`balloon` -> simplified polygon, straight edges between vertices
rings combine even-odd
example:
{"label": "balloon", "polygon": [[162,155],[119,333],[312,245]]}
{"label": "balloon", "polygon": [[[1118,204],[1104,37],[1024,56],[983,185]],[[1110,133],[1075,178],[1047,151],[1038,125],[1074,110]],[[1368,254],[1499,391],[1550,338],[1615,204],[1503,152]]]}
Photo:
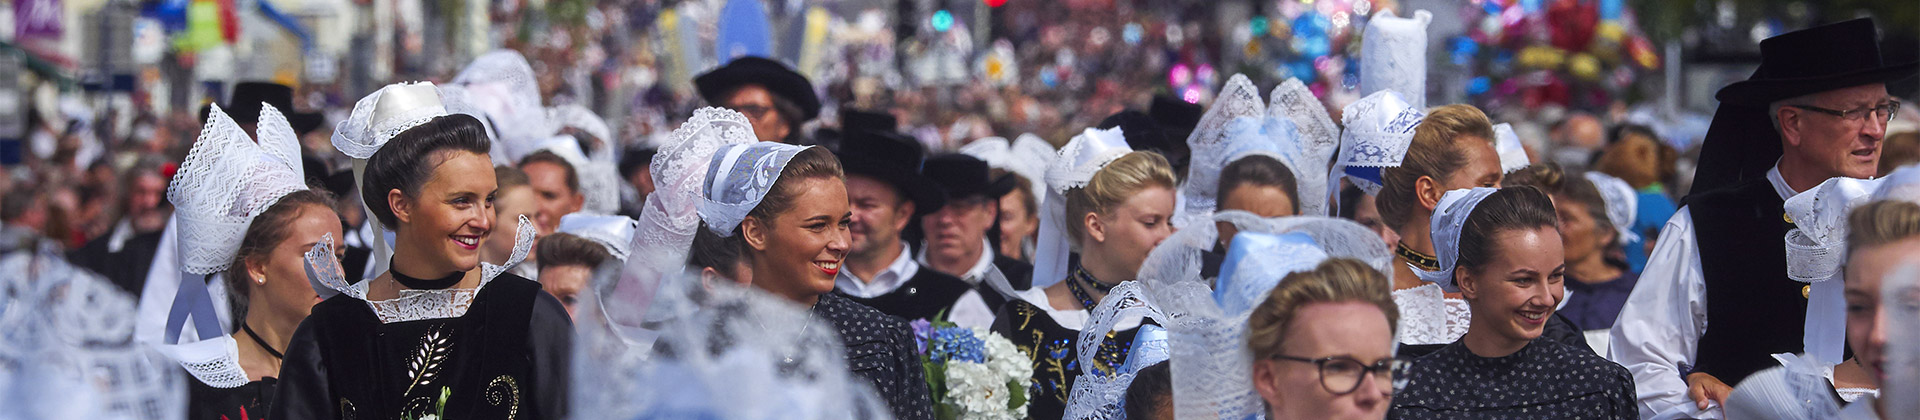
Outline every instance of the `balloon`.
{"label": "balloon", "polygon": [[1546,46],[1534,46],[1523,49],[1515,59],[1522,67],[1551,70],[1558,69],[1566,59],[1565,52],[1557,48]]}
{"label": "balloon", "polygon": [[1616,22],[1620,20],[1624,9],[1623,0],[1600,0],[1599,5],[1599,12],[1600,18],[1604,21]]}
{"label": "balloon", "polygon": [[1480,95],[1488,91],[1491,87],[1491,83],[1489,78],[1485,76],[1480,76],[1470,80],[1467,89],[1467,93],[1470,95]]}
{"label": "balloon", "polygon": [[1594,81],[1599,79],[1601,68],[1601,63],[1595,56],[1585,53],[1580,53],[1572,56],[1567,65],[1567,71],[1579,79],[1585,81]]}
{"label": "balloon", "polygon": [[1551,35],[1552,45],[1568,51],[1582,51],[1589,45],[1594,35],[1597,19],[1597,11],[1592,3],[1583,4],[1576,0],[1555,0],[1547,14]]}

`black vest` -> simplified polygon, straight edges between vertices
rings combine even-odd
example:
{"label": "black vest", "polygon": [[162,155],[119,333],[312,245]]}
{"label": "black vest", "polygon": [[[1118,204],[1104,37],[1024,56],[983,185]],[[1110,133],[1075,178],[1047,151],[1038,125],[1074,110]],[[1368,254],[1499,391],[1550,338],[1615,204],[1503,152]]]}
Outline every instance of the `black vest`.
{"label": "black vest", "polygon": [[931,320],[940,319],[943,313],[948,313],[956,302],[968,291],[973,290],[966,282],[923,266],[916,273],[913,277],[889,293],[869,299],[856,297],[835,291],[850,300],[876,309],[883,313],[907,320],[927,319]]}
{"label": "black vest", "polygon": [[1736,384],[1751,374],[1777,364],[1770,354],[1801,352],[1807,299],[1802,293],[1806,285],[1787,278],[1783,236],[1794,227],[1785,219],[1782,199],[1767,178],[1758,176],[1719,190],[1703,193],[1687,200],[1693,219],[1707,301],[1707,329],[1699,339],[1694,372],[1705,372],[1728,384]]}
{"label": "black vest", "polygon": [[341,418],[416,418],[428,413],[443,412],[442,418],[467,419],[525,419],[538,417],[537,399],[528,394],[533,371],[529,333],[532,310],[541,290],[538,283],[504,273],[477,292],[465,316],[383,324],[364,301],[338,295],[315,306],[307,325],[315,328],[329,387]]}

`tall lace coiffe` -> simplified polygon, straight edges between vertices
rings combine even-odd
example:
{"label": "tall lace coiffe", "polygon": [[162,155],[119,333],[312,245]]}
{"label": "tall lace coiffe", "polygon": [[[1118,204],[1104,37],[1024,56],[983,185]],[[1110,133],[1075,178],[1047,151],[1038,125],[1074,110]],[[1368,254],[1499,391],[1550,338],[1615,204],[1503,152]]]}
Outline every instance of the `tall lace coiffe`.
{"label": "tall lace coiffe", "polygon": [[1372,196],[1381,189],[1381,172],[1383,168],[1400,167],[1410,147],[1416,127],[1425,116],[1424,112],[1404,100],[1399,94],[1388,89],[1372,94],[1346,106],[1343,111],[1344,130],[1341,135],[1341,149],[1334,165],[1332,176],[1344,176]]}
{"label": "tall lace coiffe", "polygon": [[[207,276],[230,268],[253,219],[290,193],[306,189],[298,139],[285,117],[270,105],[263,105],[257,124],[258,141],[248,136],[223,109],[213,106],[201,133],[168,187],[168,199],[176,207],[179,259],[183,273],[169,313],[165,341],[155,348],[179,363],[200,382],[218,388],[234,388],[249,382],[239,364],[236,342],[218,327],[214,306],[225,302],[214,302],[208,292]],[[180,336],[188,321],[193,322],[197,337],[183,340]]]}

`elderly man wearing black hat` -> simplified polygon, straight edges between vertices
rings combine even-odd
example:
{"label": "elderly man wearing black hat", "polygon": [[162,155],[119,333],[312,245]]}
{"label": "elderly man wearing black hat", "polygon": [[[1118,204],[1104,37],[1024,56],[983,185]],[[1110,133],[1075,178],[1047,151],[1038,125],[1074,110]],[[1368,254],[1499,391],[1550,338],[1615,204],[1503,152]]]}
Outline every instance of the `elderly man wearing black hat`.
{"label": "elderly man wearing black hat", "polygon": [[936,318],[971,288],[958,278],[925,268],[914,260],[907,241],[901,240],[901,234],[923,210],[940,208],[945,202],[938,186],[920,172],[925,151],[917,141],[893,131],[896,122],[888,115],[848,110],[844,115],[842,127],[846,130],[839,156],[846,173],[846,187],[852,215],[850,226],[851,239],[850,248],[836,281],[836,292],[888,314],[910,320]]}
{"label": "elderly man wearing black hat", "polygon": [[746,56],[694,78],[697,91],[708,104],[738,111],[746,116],[752,123],[754,132],[761,141],[803,144],[801,126],[818,117],[821,105],[812,85],[805,77],[782,63],[762,57]]}
{"label": "elderly man wearing black hat", "polygon": [[926,239],[916,260],[924,267],[960,278],[973,288],[954,302],[948,318],[957,325],[969,327],[990,327],[1000,306],[1030,285],[1031,265],[998,254],[990,243],[989,234],[998,218],[999,198],[1013,189],[1015,182],[1010,173],[992,178],[988,163],[972,156],[961,154],[949,154],[931,158],[925,163],[923,172],[941,186],[948,196],[946,204],[922,217],[921,224]]}
{"label": "elderly man wearing black hat", "polygon": [[1771,354],[1801,352],[1809,297],[1807,284],[1788,279],[1783,237],[1793,227],[1783,210],[1784,200],[1834,177],[1868,178],[1874,175],[1886,124],[1901,104],[1886,91],[1885,83],[1915,76],[1920,63],[1883,65],[1872,21],[1858,19],[1784,34],[1761,41],[1762,64],[1750,79],[1725,86],[1716,96],[1721,103],[1706,138],[1693,193],[1663,229],[1645,271],[1612,330],[1609,358],[1632,371],[1636,379],[1642,418],[1721,418],[1720,408],[1734,385],[1752,373],[1776,364]]}

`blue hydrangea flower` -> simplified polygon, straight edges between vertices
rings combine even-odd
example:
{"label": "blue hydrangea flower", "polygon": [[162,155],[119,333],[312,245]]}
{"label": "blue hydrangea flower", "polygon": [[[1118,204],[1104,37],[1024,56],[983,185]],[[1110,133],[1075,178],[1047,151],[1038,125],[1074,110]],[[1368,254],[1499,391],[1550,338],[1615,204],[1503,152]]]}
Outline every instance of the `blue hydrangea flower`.
{"label": "blue hydrangea flower", "polygon": [[984,342],[973,334],[971,329],[959,327],[945,327],[935,329],[932,334],[929,357],[933,360],[942,362],[954,360],[976,363],[985,363]]}

